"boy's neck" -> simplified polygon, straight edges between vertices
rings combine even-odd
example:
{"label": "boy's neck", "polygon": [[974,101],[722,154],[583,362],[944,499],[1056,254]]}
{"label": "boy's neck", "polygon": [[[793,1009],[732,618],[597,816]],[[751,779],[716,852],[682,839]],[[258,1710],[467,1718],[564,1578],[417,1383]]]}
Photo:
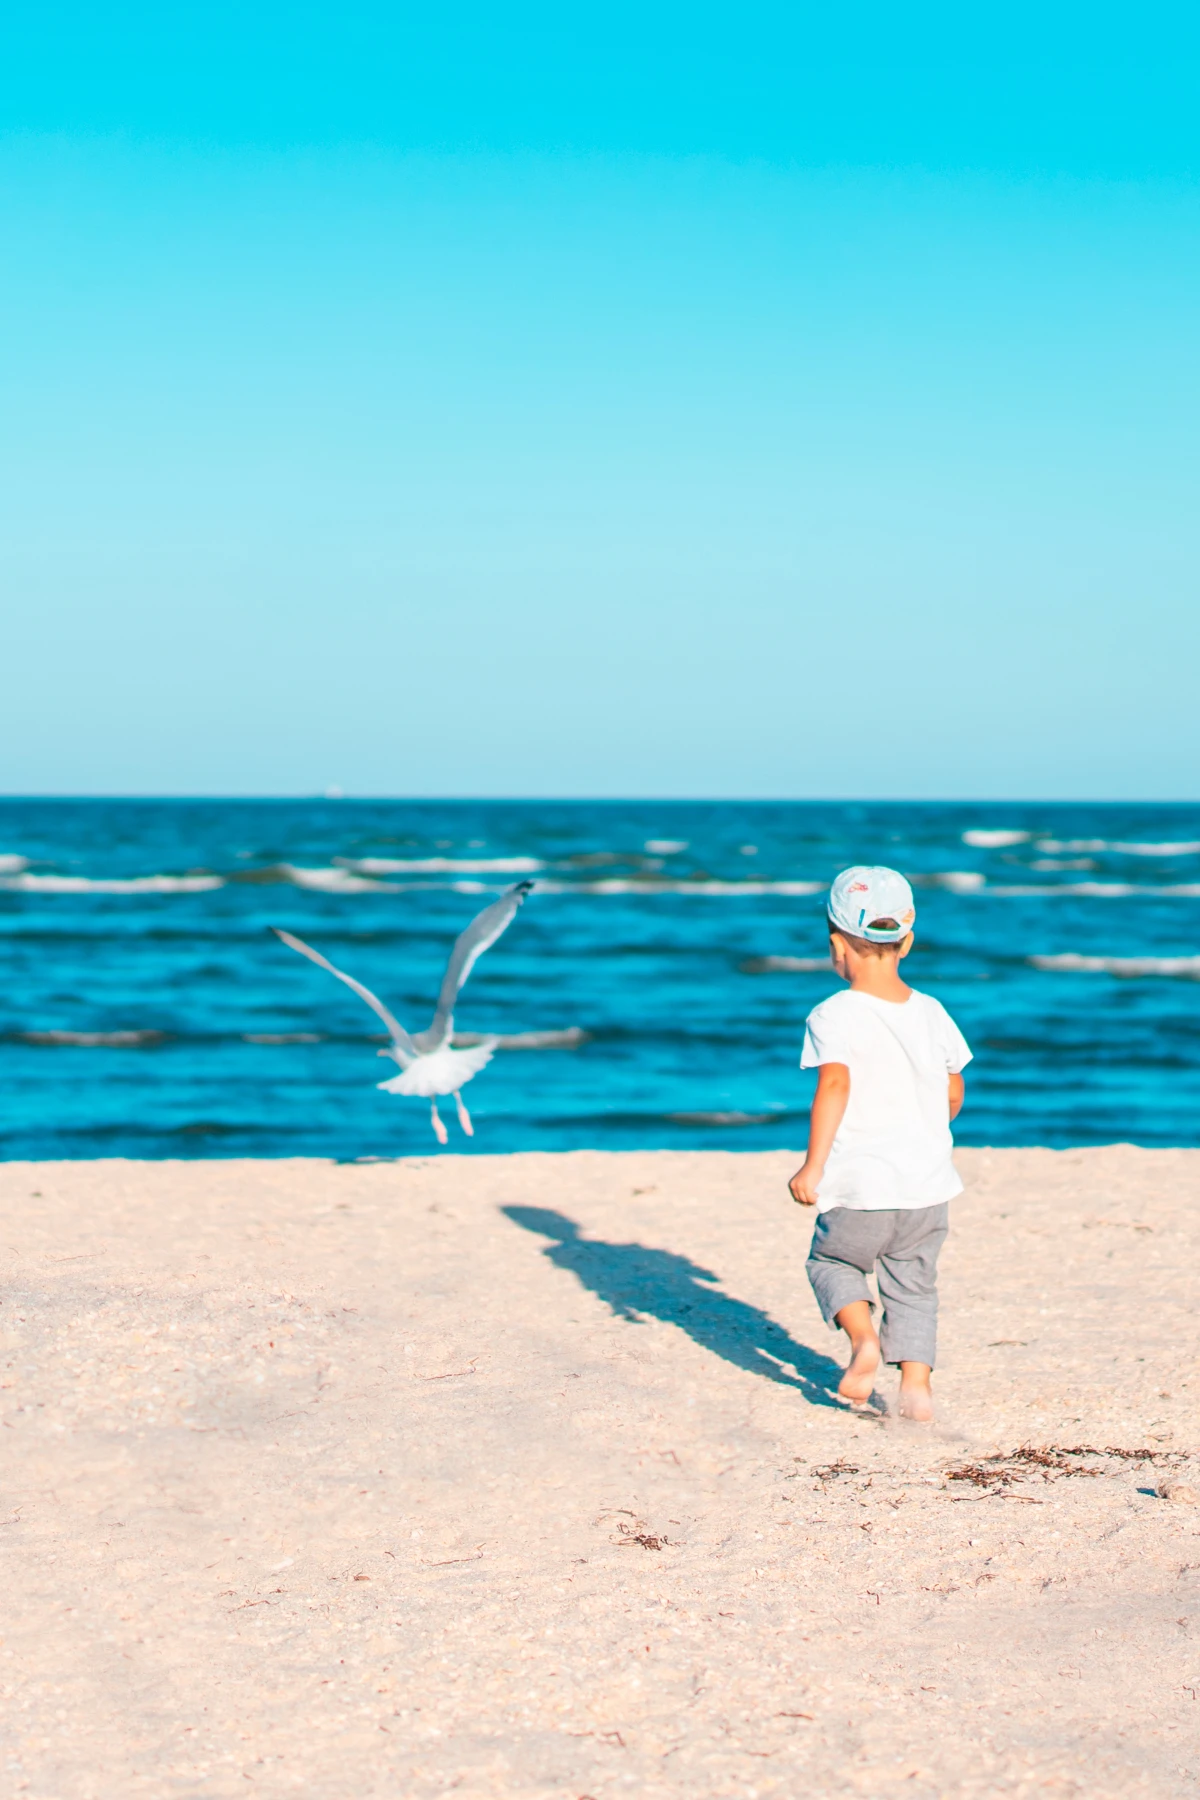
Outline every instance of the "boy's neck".
{"label": "boy's neck", "polygon": [[899,976],[899,959],[863,956],[849,981],[851,990],[868,994],[886,1001],[903,1004],[913,991]]}

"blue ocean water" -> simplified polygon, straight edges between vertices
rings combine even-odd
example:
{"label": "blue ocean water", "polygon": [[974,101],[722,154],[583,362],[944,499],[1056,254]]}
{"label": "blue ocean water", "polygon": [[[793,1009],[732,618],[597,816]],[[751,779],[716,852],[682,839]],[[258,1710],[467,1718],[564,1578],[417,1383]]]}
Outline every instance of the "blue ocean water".
{"label": "blue ocean water", "polygon": [[805,1013],[838,984],[827,966],[822,890],[848,862],[891,862],[917,886],[917,944],[906,973],[954,1012],[976,1053],[957,1137],[969,1144],[1200,1144],[1200,806],[761,803],[0,800],[0,1152],[5,1158],[325,1155],[342,1158],[436,1152],[425,1104],[380,1094],[377,1021],[354,995],[270,937],[271,923],[294,931],[377,991],[411,1029],[426,1025],[452,938],[495,891],[527,874],[538,884],[509,932],[479,961],[459,1001],[457,1030],[516,1038],[466,1090],[478,1136],[464,1140],[448,1106],[452,1150],[803,1146],[812,1078],[796,1068]]}

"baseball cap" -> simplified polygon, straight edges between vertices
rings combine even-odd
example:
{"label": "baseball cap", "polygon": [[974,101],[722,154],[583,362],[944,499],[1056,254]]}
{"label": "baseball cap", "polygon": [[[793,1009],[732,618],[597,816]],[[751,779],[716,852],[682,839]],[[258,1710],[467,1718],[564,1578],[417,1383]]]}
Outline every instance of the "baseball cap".
{"label": "baseball cap", "polygon": [[[871,942],[895,943],[907,936],[915,921],[915,904],[910,883],[898,872],[885,866],[854,866],[841,872],[832,883],[827,904],[828,917],[834,926]],[[871,921],[887,918],[897,921],[895,929],[873,929]]]}

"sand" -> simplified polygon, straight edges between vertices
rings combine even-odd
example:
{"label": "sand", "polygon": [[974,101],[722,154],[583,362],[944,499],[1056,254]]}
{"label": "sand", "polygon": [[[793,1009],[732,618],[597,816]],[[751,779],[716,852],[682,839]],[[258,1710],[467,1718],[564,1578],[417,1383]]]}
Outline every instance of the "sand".
{"label": "sand", "polygon": [[[174,1795],[462,1796],[1073,1795],[1197,1795],[1200,1785],[1200,1452],[1197,1430],[1200,1152],[969,1150],[944,1266],[937,1427],[847,1412],[830,1398],[842,1349],[821,1324],[802,1272],[811,1220],[785,1197],[793,1156],[657,1153],[441,1157],[367,1166],[298,1162],[8,1164],[0,1168],[3,1254],[1,1792],[51,1799]],[[1095,1447],[1102,1455],[986,1462],[1024,1446]]]}

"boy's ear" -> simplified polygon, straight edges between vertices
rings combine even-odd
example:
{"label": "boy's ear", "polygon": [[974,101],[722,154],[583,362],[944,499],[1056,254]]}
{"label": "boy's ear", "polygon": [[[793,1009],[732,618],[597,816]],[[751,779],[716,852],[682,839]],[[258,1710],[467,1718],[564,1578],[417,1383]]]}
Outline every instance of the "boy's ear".
{"label": "boy's ear", "polygon": [[914,934],[910,931],[900,943],[898,953],[898,961],[908,955],[913,946],[914,940]]}

